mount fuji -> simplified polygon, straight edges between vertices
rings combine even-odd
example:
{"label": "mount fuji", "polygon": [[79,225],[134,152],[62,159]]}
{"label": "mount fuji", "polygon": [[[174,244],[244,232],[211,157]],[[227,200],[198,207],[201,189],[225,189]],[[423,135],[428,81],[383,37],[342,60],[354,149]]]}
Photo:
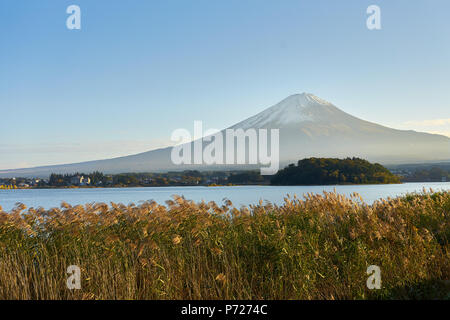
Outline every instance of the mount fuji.
{"label": "mount fuji", "polygon": [[[450,161],[450,138],[440,135],[393,129],[357,118],[341,110],[331,103],[309,93],[292,95],[273,106],[229,128],[230,129],[279,129],[280,145],[280,162],[282,166],[307,157],[358,157],[385,164],[394,164],[439,161]],[[259,168],[259,166],[229,165],[174,165],[171,160],[171,153],[172,147],[168,147],[134,155],[104,160],[99,160],[79,163],[0,171],[0,177],[45,177],[52,173],[67,173],[100,171],[106,173],[143,172],[158,172],[172,170],[198,169],[203,170],[222,170]]]}

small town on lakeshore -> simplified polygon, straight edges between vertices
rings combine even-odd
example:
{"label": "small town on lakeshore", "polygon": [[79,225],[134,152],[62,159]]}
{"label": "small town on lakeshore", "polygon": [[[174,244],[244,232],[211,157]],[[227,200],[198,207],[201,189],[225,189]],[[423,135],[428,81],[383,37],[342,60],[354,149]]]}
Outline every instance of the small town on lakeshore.
{"label": "small town on lakeshore", "polygon": [[98,172],[88,174],[82,173],[69,174],[63,175],[53,174],[48,178],[20,178],[22,177],[4,179],[0,179],[0,189],[39,188],[59,188],[82,187],[141,187],[164,186],[192,186],[201,185],[205,186],[243,184],[269,184],[269,179],[265,178],[256,171],[237,171],[203,172],[193,170],[189,171],[160,173],[128,173],[111,175]]}

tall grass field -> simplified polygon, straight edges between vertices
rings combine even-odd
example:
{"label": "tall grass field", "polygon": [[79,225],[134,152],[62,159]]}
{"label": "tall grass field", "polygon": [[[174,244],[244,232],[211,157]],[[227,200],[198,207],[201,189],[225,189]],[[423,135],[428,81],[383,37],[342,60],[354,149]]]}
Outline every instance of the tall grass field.
{"label": "tall grass field", "polygon": [[[450,192],[425,192],[366,204],[357,194],[347,197],[334,193],[308,194],[304,199],[287,197],[282,207],[261,202],[253,206],[237,209],[228,200],[222,205],[214,203],[197,203],[176,197],[165,205],[149,202],[138,205],[107,204],[99,203],[73,207],[64,202],[59,209],[29,209],[19,204],[10,212],[5,212],[0,208],[0,299],[450,299]],[[381,273],[381,289],[369,289],[367,268],[372,265],[379,266]],[[80,289],[69,289],[67,268],[74,265],[80,268]]]}

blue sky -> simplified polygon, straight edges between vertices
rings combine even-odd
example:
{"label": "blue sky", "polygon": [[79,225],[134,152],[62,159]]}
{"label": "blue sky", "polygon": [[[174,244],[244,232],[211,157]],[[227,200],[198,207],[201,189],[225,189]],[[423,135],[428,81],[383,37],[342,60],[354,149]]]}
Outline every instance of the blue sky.
{"label": "blue sky", "polygon": [[[259,112],[293,93],[310,92],[333,103],[345,111],[363,119],[398,128],[450,134],[450,24],[448,20],[450,5],[449,0],[419,1],[310,0],[306,1],[206,0],[110,1],[64,0],[2,0],[0,4],[0,169],[73,162],[113,157],[145,151],[168,144],[172,131],[178,128],[192,129],[194,120],[202,120],[206,128],[224,128]],[[366,8],[372,4],[380,5],[382,30],[371,31],[366,28]],[[81,7],[82,30],[66,29],[66,8],[73,3]]]}

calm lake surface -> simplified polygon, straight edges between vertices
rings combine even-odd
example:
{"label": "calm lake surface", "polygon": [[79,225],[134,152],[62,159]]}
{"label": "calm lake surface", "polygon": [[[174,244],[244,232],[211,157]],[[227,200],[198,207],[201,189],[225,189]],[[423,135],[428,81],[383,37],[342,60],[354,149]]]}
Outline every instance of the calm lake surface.
{"label": "calm lake surface", "polygon": [[150,200],[163,204],[174,195],[181,195],[190,200],[199,201],[213,201],[222,204],[224,198],[230,199],[236,207],[252,204],[257,204],[261,199],[276,204],[282,204],[286,195],[296,195],[300,197],[309,192],[318,193],[325,191],[331,192],[336,188],[337,193],[348,195],[354,192],[358,192],[368,204],[378,199],[399,196],[413,192],[421,192],[423,188],[439,191],[444,190],[450,191],[450,181],[441,183],[413,183],[382,185],[359,185],[337,186],[241,186],[219,187],[204,187],[200,186],[188,187],[162,187],[128,188],[62,189],[34,189],[0,190],[0,205],[6,211],[10,211],[17,202],[23,203],[28,207],[42,207],[46,209],[54,207],[59,207],[62,201],[74,205],[98,202],[111,202],[128,204],[133,203],[138,204],[143,201]]}

